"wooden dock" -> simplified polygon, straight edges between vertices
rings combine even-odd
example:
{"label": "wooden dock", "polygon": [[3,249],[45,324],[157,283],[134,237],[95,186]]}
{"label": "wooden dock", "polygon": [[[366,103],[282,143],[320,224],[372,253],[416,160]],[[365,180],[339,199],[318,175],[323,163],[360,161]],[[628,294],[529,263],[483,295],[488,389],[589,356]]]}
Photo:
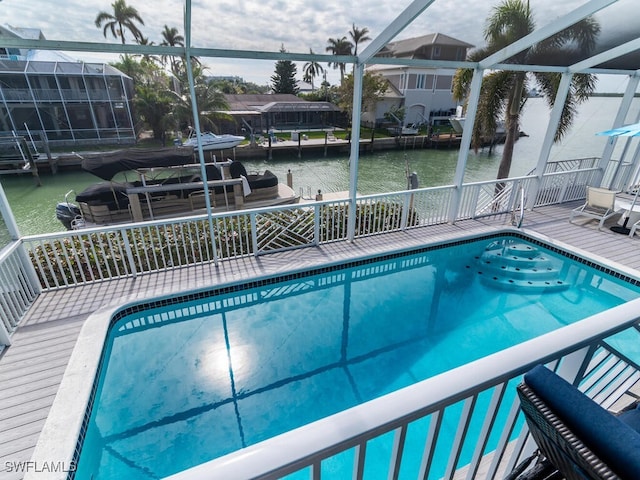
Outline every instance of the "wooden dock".
{"label": "wooden dock", "polygon": [[[377,150],[404,149],[418,149],[459,148],[461,141],[461,136],[453,133],[447,134],[423,135],[409,135],[393,137],[373,138],[361,138],[359,143],[361,152],[371,152]],[[274,142],[268,139],[261,143],[259,147],[266,152],[267,159],[272,159],[274,155],[284,152],[297,154],[298,158],[302,158],[304,152],[322,153],[325,157],[330,152],[349,152],[351,148],[351,140],[328,135],[325,139],[305,139],[299,135],[296,140],[280,140]],[[236,149],[234,153],[240,153],[243,147]]]}

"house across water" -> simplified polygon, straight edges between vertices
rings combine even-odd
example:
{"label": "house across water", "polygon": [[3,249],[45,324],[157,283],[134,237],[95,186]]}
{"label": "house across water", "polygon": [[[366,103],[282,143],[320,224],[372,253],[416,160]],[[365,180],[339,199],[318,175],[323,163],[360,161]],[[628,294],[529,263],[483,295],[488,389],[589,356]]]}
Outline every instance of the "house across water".
{"label": "house across water", "polygon": [[[230,109],[224,113],[232,116],[236,127],[252,130],[255,135],[266,134],[270,130],[304,130],[325,128],[347,125],[347,117],[336,105],[327,101],[311,102],[291,94],[226,94],[225,97]],[[230,131],[232,127],[222,125],[222,131]]]}
{"label": "house across water", "polygon": [[[52,146],[74,145],[79,139],[85,144],[135,144],[136,134],[134,129],[132,110],[133,86],[132,79],[108,64],[80,62],[58,51],[20,48],[0,48],[0,95],[3,100],[0,104],[0,133],[12,133],[35,135]],[[40,29],[5,26],[0,26],[0,39],[46,40]]]}
{"label": "house across water", "polygon": [[446,119],[455,112],[457,104],[452,95],[452,86],[455,68],[444,68],[433,65],[405,65],[375,64],[376,58],[385,59],[394,58],[406,60],[462,61],[466,58],[467,52],[473,45],[441,33],[434,33],[426,35],[392,42],[385,45],[374,57],[371,65],[367,67],[367,72],[381,75],[390,83],[384,99],[377,104],[375,111],[363,112],[362,119],[366,122],[379,124],[386,121],[384,114],[392,109],[404,109],[404,118],[400,118],[403,126],[414,124],[429,124],[434,127],[442,118]]}

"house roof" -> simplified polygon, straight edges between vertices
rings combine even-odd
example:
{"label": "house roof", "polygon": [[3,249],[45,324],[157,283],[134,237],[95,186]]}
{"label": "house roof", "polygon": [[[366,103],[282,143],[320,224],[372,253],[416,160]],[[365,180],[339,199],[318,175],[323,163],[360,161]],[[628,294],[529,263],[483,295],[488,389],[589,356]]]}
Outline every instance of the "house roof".
{"label": "house roof", "polygon": [[[48,50],[21,49],[20,54],[27,60],[31,62],[56,62],[79,63],[79,61],[60,51]],[[45,37],[41,30],[36,28],[30,28],[16,27],[8,25],[4,25],[0,27],[0,37],[12,37],[31,40],[45,40]]]}
{"label": "house roof", "polygon": [[454,46],[472,49],[473,45],[441,33],[433,33],[427,35],[391,42],[381,49],[377,56],[408,57],[412,57],[423,47],[432,45],[447,46]]}
{"label": "house roof", "polygon": [[9,25],[0,26],[0,33],[8,34],[11,36],[17,37],[22,39],[35,40],[44,40],[45,38],[41,30],[34,28],[30,28],[14,27]]}
{"label": "house roof", "polygon": [[404,98],[404,96],[396,86],[391,82],[387,79],[387,89],[383,97],[386,98]]}
{"label": "house roof", "polygon": [[30,61],[45,62],[63,62],[78,63],[78,61],[60,51],[36,50],[29,50],[26,55],[26,59]]}
{"label": "house roof", "polygon": [[339,111],[337,107],[329,102],[310,102],[291,94],[225,94],[225,98],[229,106],[228,114],[241,114],[275,112],[300,111]]}
{"label": "house roof", "polygon": [[274,102],[303,102],[304,100],[292,94],[225,94],[225,98],[229,106],[231,111],[242,110],[257,110],[267,104]]}

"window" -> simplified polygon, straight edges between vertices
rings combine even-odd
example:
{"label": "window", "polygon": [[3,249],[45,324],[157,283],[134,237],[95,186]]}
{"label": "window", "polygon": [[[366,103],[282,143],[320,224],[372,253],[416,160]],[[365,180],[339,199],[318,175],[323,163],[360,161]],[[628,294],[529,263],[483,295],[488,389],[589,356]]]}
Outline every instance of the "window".
{"label": "window", "polygon": [[434,46],[433,49],[433,58],[439,58],[441,55],[441,47],[439,46]]}
{"label": "window", "polygon": [[426,75],[424,74],[418,74],[416,80],[416,89],[425,89],[425,85]]}

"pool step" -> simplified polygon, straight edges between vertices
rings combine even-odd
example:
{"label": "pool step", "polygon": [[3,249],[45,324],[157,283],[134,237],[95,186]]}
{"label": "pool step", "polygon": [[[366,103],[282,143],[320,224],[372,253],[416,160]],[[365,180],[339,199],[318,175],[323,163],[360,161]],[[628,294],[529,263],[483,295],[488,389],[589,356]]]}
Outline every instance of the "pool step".
{"label": "pool step", "polygon": [[530,294],[550,290],[562,290],[571,286],[562,279],[561,271],[562,265],[558,260],[550,257],[533,245],[513,240],[504,240],[490,243],[480,257],[476,257],[478,270],[478,274],[485,285],[506,289],[526,290]]}

